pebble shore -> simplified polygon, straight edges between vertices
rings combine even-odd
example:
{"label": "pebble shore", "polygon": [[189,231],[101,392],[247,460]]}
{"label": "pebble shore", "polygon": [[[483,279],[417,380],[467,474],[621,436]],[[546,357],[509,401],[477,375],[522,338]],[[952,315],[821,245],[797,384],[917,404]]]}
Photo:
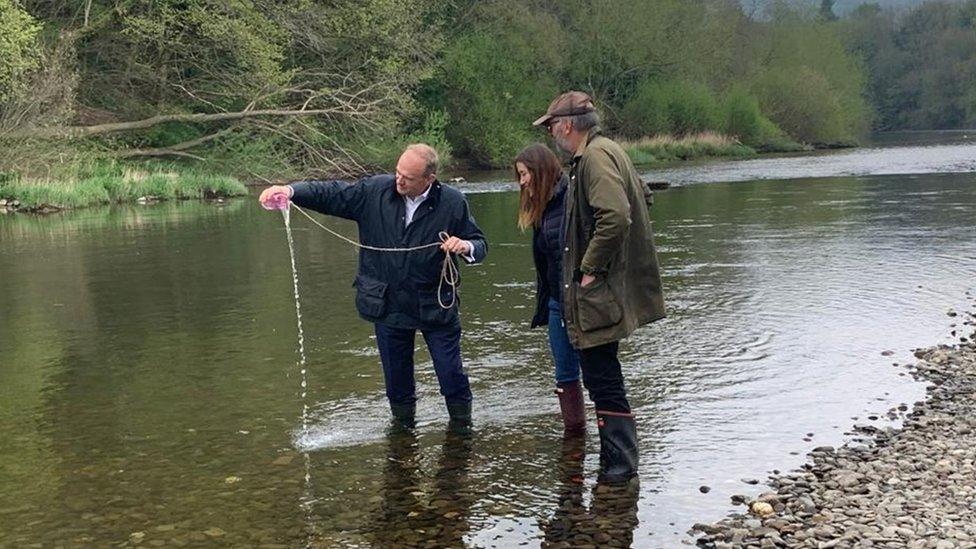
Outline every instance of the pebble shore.
{"label": "pebble shore", "polygon": [[[772,490],[745,504],[748,510],[713,524],[696,524],[691,531],[699,547],[712,548],[754,547],[853,548],[872,547],[922,549],[976,548],[976,342],[976,332],[960,338],[957,345],[915,350],[916,363],[905,365],[916,379],[927,383],[927,398],[908,410],[906,404],[888,411],[892,419],[905,414],[900,428],[854,425],[855,439],[839,448],[818,447],[809,454],[810,459],[799,471],[769,477]],[[971,313],[962,325],[976,326]]]}

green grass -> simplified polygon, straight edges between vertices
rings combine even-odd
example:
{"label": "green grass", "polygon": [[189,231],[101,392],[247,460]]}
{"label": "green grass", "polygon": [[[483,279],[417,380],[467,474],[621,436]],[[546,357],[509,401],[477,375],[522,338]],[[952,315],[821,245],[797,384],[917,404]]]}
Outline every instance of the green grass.
{"label": "green grass", "polygon": [[113,162],[106,162],[80,166],[71,174],[55,178],[28,178],[12,177],[0,178],[0,198],[20,201],[20,208],[35,209],[50,207],[61,209],[76,208],[110,203],[131,202],[143,197],[158,200],[219,197],[226,197],[246,194],[246,188],[238,179],[170,165],[155,165],[151,167],[136,167]]}
{"label": "green grass", "polygon": [[621,145],[635,164],[650,164],[710,157],[726,157],[741,158],[757,156],[756,150],[741,143],[733,138],[710,132],[705,132],[681,137],[667,136],[669,135],[647,137],[634,141],[622,141]]}

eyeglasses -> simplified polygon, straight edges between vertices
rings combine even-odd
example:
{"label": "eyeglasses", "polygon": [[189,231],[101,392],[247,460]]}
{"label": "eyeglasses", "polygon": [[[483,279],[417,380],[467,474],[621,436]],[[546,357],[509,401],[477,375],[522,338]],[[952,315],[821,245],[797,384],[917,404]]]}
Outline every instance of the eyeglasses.
{"label": "eyeglasses", "polygon": [[556,126],[563,117],[553,117],[546,123],[547,133],[552,134]]}

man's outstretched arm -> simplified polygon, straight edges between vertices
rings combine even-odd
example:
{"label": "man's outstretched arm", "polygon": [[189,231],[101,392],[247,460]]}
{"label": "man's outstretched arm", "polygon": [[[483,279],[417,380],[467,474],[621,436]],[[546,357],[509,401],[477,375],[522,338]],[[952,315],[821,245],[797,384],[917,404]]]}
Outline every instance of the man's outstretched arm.
{"label": "man's outstretched arm", "polygon": [[367,179],[354,183],[348,183],[340,181],[304,181],[268,187],[261,193],[259,200],[264,207],[270,209],[282,209],[284,203],[288,200],[301,207],[310,209],[324,214],[331,215],[353,220],[358,220],[363,208],[366,193]]}

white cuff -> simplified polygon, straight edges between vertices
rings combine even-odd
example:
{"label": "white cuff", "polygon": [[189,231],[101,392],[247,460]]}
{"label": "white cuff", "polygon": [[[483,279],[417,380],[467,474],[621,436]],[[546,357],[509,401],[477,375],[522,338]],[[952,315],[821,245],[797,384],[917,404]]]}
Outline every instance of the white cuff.
{"label": "white cuff", "polygon": [[475,248],[472,242],[465,240],[464,241],[468,246],[470,250],[470,253],[462,256],[464,259],[470,263],[474,263],[476,261],[474,255]]}

